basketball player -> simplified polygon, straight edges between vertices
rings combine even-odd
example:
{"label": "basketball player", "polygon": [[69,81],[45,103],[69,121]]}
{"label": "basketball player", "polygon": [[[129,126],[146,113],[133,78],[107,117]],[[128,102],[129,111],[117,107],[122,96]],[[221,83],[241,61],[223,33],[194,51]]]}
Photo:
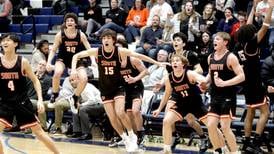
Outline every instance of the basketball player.
{"label": "basketball player", "polygon": [[[101,35],[102,47],[96,48],[92,48],[88,50],[84,51],[73,56],[72,65],[72,70],[71,75],[76,75],[76,65],[77,59],[89,56],[94,56],[98,59],[99,79],[99,85],[105,110],[108,116],[113,127],[125,142],[127,152],[131,152],[136,151],[138,147],[137,144],[137,137],[133,132],[129,117],[125,114],[125,95],[124,82],[120,72],[121,66],[125,67],[126,62],[126,58],[129,56],[144,60],[148,62],[163,66],[163,64],[156,61],[146,56],[136,53],[125,48],[119,48],[115,46],[116,38],[116,32],[109,29],[106,29]],[[129,136],[127,136],[123,129],[123,125],[127,130]],[[121,124],[118,119],[118,117],[121,121]]]}
{"label": "basketball player", "polygon": [[[43,130],[37,120],[38,119],[35,115],[32,104],[27,94],[27,76],[32,81],[36,92],[38,97],[37,108],[39,113],[44,112],[44,109],[42,97],[41,86],[39,81],[36,76],[32,71],[31,67],[28,60],[16,54],[16,49],[19,44],[19,40],[18,36],[11,34],[7,33],[2,36],[1,42],[1,46],[4,52],[4,55],[0,57],[0,73],[1,77],[0,82],[0,95],[1,99],[0,104],[0,132],[3,132],[4,127],[12,127],[13,118],[16,116],[17,122],[21,129],[31,128],[32,131],[38,139],[44,143],[49,150],[56,154],[60,154],[56,147],[53,141]],[[3,154],[4,153],[3,146],[0,141],[0,153]]]}
{"label": "basketball player", "polygon": [[[202,75],[203,71],[198,59],[198,54],[195,52],[187,50],[184,49],[186,45],[187,41],[187,37],[184,33],[180,32],[173,34],[173,41],[172,41],[175,52],[169,54],[169,59],[171,60],[172,55],[177,54],[181,55],[187,58],[188,60],[188,64],[185,66],[190,70],[192,70]],[[189,112],[184,118],[188,123],[190,127],[192,127],[197,133],[200,137],[201,141],[200,148],[200,152],[204,152],[207,150],[208,146],[208,139],[203,130],[201,127],[200,123],[197,122],[195,116]],[[172,147],[173,150],[179,142],[179,138],[176,131],[175,130],[175,124],[173,127],[173,133],[174,141],[171,147]],[[173,69],[169,66],[167,66],[167,70],[169,73],[173,71]]]}
{"label": "basketball player", "polygon": [[[263,86],[261,77],[260,72],[261,72],[259,43],[261,42],[265,35],[269,27],[273,10],[274,4],[274,0],[268,0],[269,7],[267,13],[261,28],[258,33],[256,27],[252,24],[253,22],[254,12],[256,7],[256,3],[254,1],[254,5],[247,21],[247,25],[243,26],[238,30],[237,35],[238,45],[236,49],[236,54],[240,61],[243,66],[244,72],[246,76],[246,79],[243,85],[246,102],[247,110],[244,127],[245,131],[245,138],[243,142],[242,150],[247,152],[256,153],[263,153],[262,149],[260,148],[262,140],[261,136],[264,130],[269,114],[269,104],[266,98],[266,90]],[[255,110],[259,108],[260,115],[256,125],[256,129],[253,141],[252,143],[250,140],[252,129],[253,120],[255,116]]]}
{"label": "basketball player", "polygon": [[[160,103],[160,106],[153,112],[153,116],[157,117],[165,105],[168,103],[169,108],[165,112],[165,116],[163,122],[163,127],[164,149],[164,154],[171,154],[172,134],[172,128],[176,121],[181,121],[190,113],[196,117],[206,125],[207,123],[206,121],[207,109],[203,103],[199,88],[196,83],[205,82],[205,77],[192,70],[187,69],[188,62],[187,58],[180,54],[173,54],[171,58],[171,63],[173,71],[169,74],[167,79],[165,81],[165,92],[163,98]],[[195,118],[192,122],[191,124],[195,122]]]}
{"label": "basketball player", "polygon": [[[211,83],[211,87],[210,91],[211,97],[211,101],[207,119],[209,136],[211,142],[216,153],[222,153],[222,148],[224,148],[224,139],[226,140],[230,150],[232,154],[237,152],[237,148],[236,139],[230,127],[232,119],[235,115],[236,109],[236,92],[235,85],[239,84],[245,80],[245,76],[243,70],[238,61],[237,57],[227,49],[229,44],[230,38],[229,34],[224,32],[218,32],[214,39],[214,48],[215,52],[210,55],[208,59],[209,65],[209,69],[207,77],[207,83]],[[223,136],[218,130],[218,124],[220,123]],[[205,86],[205,83],[200,84],[203,90]]]}
{"label": "basketball player", "polygon": [[[60,79],[62,75],[64,72],[65,68],[71,68],[71,63],[73,55],[83,50],[83,44],[86,49],[90,49],[90,45],[84,33],[77,29],[78,19],[77,15],[73,13],[67,13],[64,18],[64,22],[62,26],[61,31],[56,34],[52,50],[50,51],[47,63],[47,71],[51,71],[52,67],[51,63],[55,55],[58,48],[59,48],[59,52],[57,54],[57,58],[55,64],[54,70],[54,74],[52,80],[52,96],[50,100],[51,103],[54,103],[56,98],[58,97],[59,90],[60,84]],[[77,70],[79,78],[79,83],[76,88],[74,92],[73,99],[75,104],[77,104],[78,98],[85,87],[85,86],[87,82],[87,75],[85,70],[83,66],[85,65],[83,61],[83,60],[77,65],[78,69]]]}
{"label": "basketball player", "polygon": [[127,113],[132,121],[132,125],[137,134],[138,139],[137,144],[140,145],[143,140],[144,135],[143,120],[141,113],[141,110],[142,98],[144,90],[144,86],[142,80],[144,76],[148,75],[148,71],[144,65],[141,60],[131,57],[127,57],[127,63],[125,68],[122,67],[120,72],[125,81],[125,88],[126,96],[125,100],[126,100],[125,108],[127,112]]}

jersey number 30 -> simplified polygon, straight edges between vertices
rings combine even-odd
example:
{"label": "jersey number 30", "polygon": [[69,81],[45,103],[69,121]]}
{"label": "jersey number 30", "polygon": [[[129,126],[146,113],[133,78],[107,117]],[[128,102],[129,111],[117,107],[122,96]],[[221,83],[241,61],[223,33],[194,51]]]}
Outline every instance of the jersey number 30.
{"label": "jersey number 30", "polygon": [[105,75],[113,75],[114,73],[114,68],[112,67],[104,67],[105,69]]}
{"label": "jersey number 30", "polygon": [[14,83],[11,79],[8,83],[8,88],[11,90],[9,91],[14,91],[15,90]]}

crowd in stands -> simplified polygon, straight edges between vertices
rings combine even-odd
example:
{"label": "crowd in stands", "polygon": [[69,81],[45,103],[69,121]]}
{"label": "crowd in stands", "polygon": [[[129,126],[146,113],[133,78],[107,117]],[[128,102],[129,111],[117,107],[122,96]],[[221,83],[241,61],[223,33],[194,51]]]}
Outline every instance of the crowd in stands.
{"label": "crowd in stands", "polygon": [[[74,111],[72,102],[79,102],[78,107],[72,116],[73,128],[73,132],[67,136],[84,140],[93,139],[90,130],[90,119],[104,115],[105,113],[100,96],[100,91],[88,79],[85,71],[90,67],[85,65],[86,69],[78,69],[78,79],[74,79],[70,77],[64,77],[67,71],[66,67],[71,68],[71,58],[65,65],[63,61],[56,61],[55,66],[46,64],[54,58],[54,54],[58,53],[58,49],[66,50],[61,44],[72,36],[76,36],[75,41],[83,43],[83,47],[75,50],[89,49],[96,43],[102,44],[100,36],[106,29],[110,29],[119,34],[120,38],[117,38],[117,46],[126,47],[132,46],[135,52],[149,57],[159,62],[171,62],[173,56],[176,54],[185,56],[188,60],[188,69],[194,71],[199,74],[206,76],[209,70],[208,57],[214,50],[214,45],[213,40],[219,32],[225,32],[229,34],[232,39],[227,49],[231,52],[238,52],[237,48],[239,44],[238,32],[241,27],[248,24],[249,18],[253,18],[252,21],[257,33],[263,25],[268,27],[266,34],[258,43],[261,53],[265,59],[259,59],[262,61],[261,74],[262,79],[272,103],[274,98],[274,30],[274,11],[273,9],[270,23],[265,23],[268,8],[273,8],[274,0],[158,0],[110,0],[110,7],[104,15],[99,0],[83,0],[81,8],[83,16],[80,20],[72,15],[64,19],[64,24],[67,24],[67,19],[74,19],[74,21],[69,21],[73,28],[71,29],[62,30],[56,34],[54,45],[51,50],[49,41],[45,40],[41,40],[33,51],[31,63],[31,67],[41,83],[45,109],[47,111],[52,111],[54,107],[55,119],[55,128],[52,134],[64,134],[61,129],[63,112],[69,110]],[[143,80],[144,88],[151,90],[156,93],[163,92],[165,87],[163,78],[173,70],[167,66],[167,69],[144,62],[144,64],[147,68],[147,73]],[[11,22],[11,18],[12,14],[20,14],[20,9],[30,6],[23,1],[16,3],[11,0],[0,0],[0,32],[8,32],[8,27]],[[33,85],[30,82],[28,94],[35,107],[37,99]],[[38,116],[44,130],[48,130],[46,115],[45,113],[39,113]],[[108,139],[113,136],[113,131],[108,121],[104,126],[105,130],[104,134]],[[53,3],[57,13],[62,5],[62,0]],[[69,6],[73,6],[79,3],[78,1],[69,0]],[[50,98],[48,92],[50,88],[54,98]],[[87,65],[96,65],[94,59]],[[54,74],[46,71],[48,70],[54,70]],[[143,127],[139,127],[137,131],[142,131]],[[254,10],[254,16],[250,17]],[[91,72],[90,79],[93,74]]]}

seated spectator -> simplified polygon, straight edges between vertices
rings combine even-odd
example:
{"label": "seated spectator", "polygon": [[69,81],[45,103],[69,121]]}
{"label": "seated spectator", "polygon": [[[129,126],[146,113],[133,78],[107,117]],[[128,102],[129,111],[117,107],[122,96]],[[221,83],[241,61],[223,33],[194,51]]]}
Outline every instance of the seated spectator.
{"label": "seated spectator", "polygon": [[224,16],[225,14],[225,9],[229,7],[232,8],[236,7],[235,6],[235,1],[233,0],[215,0],[215,7],[217,11],[216,12],[216,16],[217,20],[220,20],[226,16]]}
{"label": "seated spectator", "polygon": [[240,11],[239,11],[237,15],[238,22],[237,22],[232,26],[231,33],[230,32],[231,37],[234,37],[235,33],[239,30],[240,27],[246,24],[247,20],[247,16],[246,12]]}
{"label": "seated spectator", "polygon": [[208,56],[214,51],[213,46],[213,42],[211,37],[212,37],[210,33],[206,31],[202,33],[200,42],[198,46],[197,52],[198,54],[198,58],[203,71],[203,74],[206,75],[208,71]]}
{"label": "seated spectator", "polygon": [[151,26],[152,25],[154,16],[157,15],[159,16],[161,20],[160,21],[160,25],[163,26],[166,21],[168,17],[168,15],[173,15],[173,11],[169,3],[168,3],[164,0],[157,0],[157,4],[152,7],[149,13],[149,16],[147,22],[147,26]]}
{"label": "seated spectator", "polygon": [[1,24],[0,32],[6,32],[8,31],[8,27],[11,21],[12,7],[13,9],[12,2],[11,4],[10,0],[0,0],[0,26]]}
{"label": "seated spectator", "polygon": [[100,36],[102,32],[106,29],[110,29],[118,33],[123,33],[125,29],[125,23],[127,15],[127,13],[122,9],[118,7],[118,0],[111,0],[111,6],[110,10],[107,11],[106,14],[105,24],[97,31],[93,34],[96,36]]}
{"label": "seated spectator", "polygon": [[[77,107],[78,113],[73,113],[73,134],[68,137],[79,137],[80,140],[85,140],[92,139],[92,136],[90,126],[91,126],[89,117],[90,118],[94,118],[103,117],[104,112],[105,114],[99,90],[91,84],[89,83],[88,82],[80,96],[80,100],[78,105],[77,103]],[[78,82],[79,79],[72,79],[70,78],[69,80],[72,87],[76,89]]]}
{"label": "seated spectator", "polygon": [[213,4],[209,3],[205,5],[202,15],[200,23],[200,31],[203,32],[208,31],[212,34],[215,34],[216,33],[216,29],[218,22],[215,16],[216,11],[215,13],[214,9],[215,9]]}
{"label": "seated spectator", "polygon": [[224,14],[225,14],[225,18],[222,18],[219,22],[217,28],[217,32],[226,32],[230,34],[232,30],[232,26],[237,22],[237,20],[233,15],[233,9],[231,8],[226,8]]}
{"label": "seated spectator", "polygon": [[128,13],[132,8],[134,5],[135,0],[121,0],[119,7],[120,7],[125,11]]}
{"label": "seated spectator", "polygon": [[146,3],[146,8],[150,11],[153,6],[157,4],[157,0],[148,0]]}
{"label": "seated spectator", "polygon": [[140,40],[140,29],[144,26],[146,25],[147,19],[149,15],[149,12],[147,8],[142,4],[142,0],[135,0],[135,4],[131,10],[130,10],[126,20],[126,25],[127,27],[124,33],[127,41],[130,43],[135,41],[136,44],[138,44]]}
{"label": "seated spectator", "polygon": [[45,61],[47,61],[47,59],[49,51],[49,44],[48,40],[41,40],[37,45],[37,47],[33,50],[31,62],[31,66],[33,71],[35,72],[38,67],[37,67],[39,63],[40,62],[44,60]]}
{"label": "seated spectator", "polygon": [[[46,60],[41,60],[38,64],[36,69],[35,67],[35,74],[38,78],[40,82],[42,90],[42,96],[44,101],[44,105],[45,111],[49,111],[48,107],[47,109],[47,105],[49,98],[48,91],[50,88],[51,82],[51,77],[47,74],[46,69]],[[37,104],[38,100],[37,93],[36,95],[35,89],[30,79],[26,78],[28,79],[27,86],[28,84],[28,95],[35,109],[37,108]],[[38,113],[38,117],[42,127],[45,131],[47,130],[46,119],[46,112],[42,112],[44,113]]]}
{"label": "seated spectator", "polygon": [[155,59],[155,58],[157,54],[156,48],[157,46],[157,40],[162,38],[163,29],[160,26],[160,17],[157,15],[156,15],[153,17],[153,21],[151,26],[145,28],[141,36],[140,45],[141,46],[136,49],[136,52],[142,54],[147,55],[152,58]]}
{"label": "seated spectator", "polygon": [[200,25],[199,21],[200,17],[200,14],[195,11],[191,0],[186,0],[188,1],[184,4],[186,5],[182,5],[182,11],[176,14],[175,15],[172,20],[171,22],[173,23],[174,27],[174,33],[181,32],[182,32],[187,35],[188,39],[187,41],[189,49],[195,49],[195,44],[196,46],[197,39],[200,35]]}
{"label": "seated spectator", "polygon": [[[151,65],[148,69],[149,75],[144,78],[143,80],[145,88],[146,89],[151,89],[155,92],[157,92],[163,87],[159,87],[161,81],[165,75],[165,73],[167,73],[165,68],[164,67],[160,67],[156,65]],[[168,56],[168,52],[162,49],[158,51],[157,57],[157,61],[160,62],[167,62]]]}
{"label": "seated spectator", "polygon": [[96,0],[89,0],[89,4],[87,8],[84,11],[84,20],[82,24],[82,28],[85,29],[86,29],[86,33],[90,41],[91,37],[90,35],[101,28],[101,25],[103,20],[102,13],[102,9],[100,5],[98,4],[97,4]]}

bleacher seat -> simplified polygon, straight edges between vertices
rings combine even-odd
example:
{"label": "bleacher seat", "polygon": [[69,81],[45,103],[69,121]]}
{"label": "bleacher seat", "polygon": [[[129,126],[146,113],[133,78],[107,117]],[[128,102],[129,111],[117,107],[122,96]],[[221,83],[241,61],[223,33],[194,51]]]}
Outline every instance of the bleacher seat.
{"label": "bleacher seat", "polygon": [[19,36],[21,43],[32,43],[32,33],[27,33],[25,34],[19,33],[16,34]]}
{"label": "bleacher seat", "polygon": [[[37,34],[38,33],[48,33],[49,29],[49,24],[35,24]],[[20,24],[10,24],[9,26],[9,30],[10,32],[21,33],[21,29]],[[32,24],[23,24],[23,31],[25,31],[32,27]]]}
{"label": "bleacher seat", "polygon": [[53,15],[53,8],[51,7],[43,7],[45,8],[40,8],[39,14],[42,15]]}

